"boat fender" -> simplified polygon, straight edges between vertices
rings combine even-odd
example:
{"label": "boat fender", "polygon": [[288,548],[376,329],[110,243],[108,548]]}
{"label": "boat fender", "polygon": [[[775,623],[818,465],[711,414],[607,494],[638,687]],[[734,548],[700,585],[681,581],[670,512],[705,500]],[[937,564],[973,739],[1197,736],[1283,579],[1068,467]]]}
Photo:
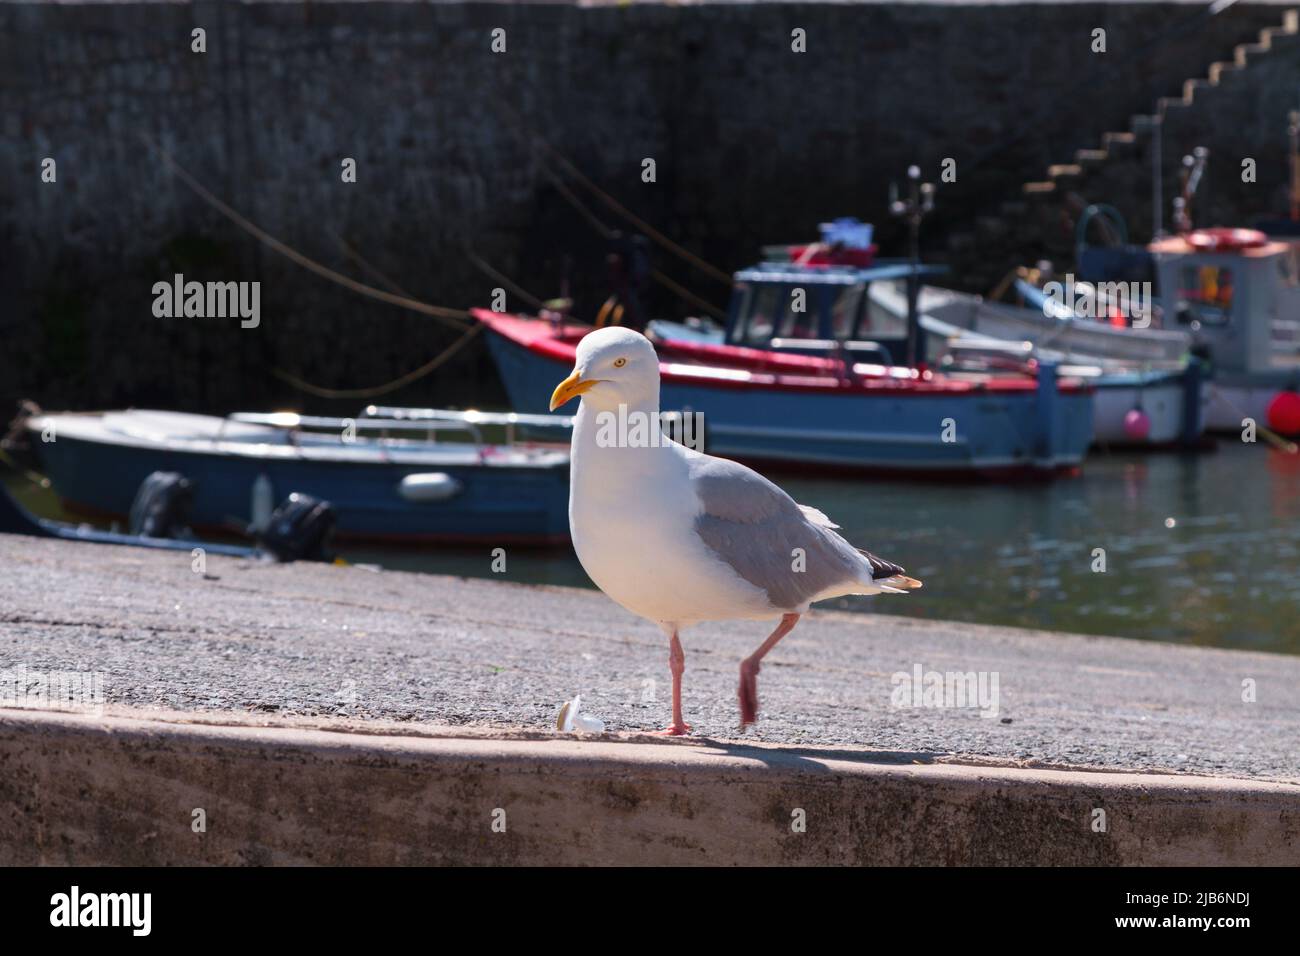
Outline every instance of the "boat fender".
{"label": "boat fender", "polygon": [[408,474],[401,480],[398,490],[401,497],[410,502],[434,502],[448,500],[460,494],[463,489],[460,482],[445,472]]}
{"label": "boat fender", "polygon": [[1151,422],[1150,417],[1142,408],[1133,408],[1124,416],[1123,425],[1126,436],[1135,441],[1146,441],[1150,434]]}
{"label": "boat fender", "polygon": [[256,534],[262,551],[281,562],[300,560],[328,561],[333,560],[327,550],[337,523],[337,515],[331,503],[305,494],[293,493],[273,512],[267,526]]}
{"label": "boat fender", "polygon": [[193,482],[176,472],[154,471],[144,480],[138,489],[129,513],[129,527],[132,534],[153,538],[180,538],[189,536],[188,521],[193,499]]}
{"label": "boat fender", "polygon": [[1271,429],[1286,436],[1300,435],[1300,394],[1292,390],[1283,390],[1274,395],[1267,408],[1267,419]]}

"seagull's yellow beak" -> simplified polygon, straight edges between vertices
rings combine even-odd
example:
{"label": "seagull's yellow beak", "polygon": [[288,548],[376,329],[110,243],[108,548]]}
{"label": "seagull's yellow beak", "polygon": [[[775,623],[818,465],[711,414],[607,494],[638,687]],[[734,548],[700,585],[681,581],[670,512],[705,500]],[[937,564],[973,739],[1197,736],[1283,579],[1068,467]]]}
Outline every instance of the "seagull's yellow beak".
{"label": "seagull's yellow beak", "polygon": [[595,379],[589,379],[585,380],[581,378],[579,372],[575,370],[570,376],[556,386],[551,396],[549,409],[553,411],[563,405],[570,400],[583,394],[589,390],[601,380]]}

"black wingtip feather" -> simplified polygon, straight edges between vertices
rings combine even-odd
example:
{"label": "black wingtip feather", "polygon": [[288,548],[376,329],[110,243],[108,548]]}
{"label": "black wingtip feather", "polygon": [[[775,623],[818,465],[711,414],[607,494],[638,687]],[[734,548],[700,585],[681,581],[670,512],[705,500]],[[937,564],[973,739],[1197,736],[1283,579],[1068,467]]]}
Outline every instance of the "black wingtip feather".
{"label": "black wingtip feather", "polygon": [[873,580],[881,579],[903,574],[904,568],[881,558],[865,550],[857,549],[867,559],[872,568],[872,576]]}

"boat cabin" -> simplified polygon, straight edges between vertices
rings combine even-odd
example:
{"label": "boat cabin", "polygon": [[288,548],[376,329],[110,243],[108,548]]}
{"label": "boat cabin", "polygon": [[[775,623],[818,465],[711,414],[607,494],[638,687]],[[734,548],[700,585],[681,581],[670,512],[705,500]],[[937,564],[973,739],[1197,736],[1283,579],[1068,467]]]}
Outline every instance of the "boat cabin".
{"label": "boat cabin", "polygon": [[940,267],[885,260],[867,266],[801,263],[783,255],[736,273],[724,338],[726,344],[762,349],[825,355],[846,351],[857,360],[896,366],[904,361],[908,331],[906,286],[909,277],[916,276],[918,281],[945,271]]}
{"label": "boat cabin", "polygon": [[1300,299],[1290,247],[1251,230],[1215,229],[1156,240],[1148,247],[1155,261],[1158,287],[1166,304],[1165,325],[1176,323],[1188,326],[1198,342],[1206,346],[1217,368],[1250,374],[1277,368],[1279,361],[1294,363],[1300,344]]}

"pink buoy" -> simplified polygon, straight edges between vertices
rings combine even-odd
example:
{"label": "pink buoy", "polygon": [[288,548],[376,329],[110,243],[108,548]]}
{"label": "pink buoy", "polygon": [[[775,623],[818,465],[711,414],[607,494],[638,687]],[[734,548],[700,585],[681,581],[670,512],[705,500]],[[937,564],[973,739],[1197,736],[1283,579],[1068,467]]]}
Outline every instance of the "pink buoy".
{"label": "pink buoy", "polygon": [[1138,441],[1146,440],[1149,436],[1151,423],[1148,415],[1142,409],[1134,408],[1125,415],[1123,425],[1125,433],[1129,438]]}
{"label": "pink buoy", "polygon": [[1290,436],[1300,434],[1300,395],[1293,391],[1281,391],[1271,401],[1267,409],[1267,415],[1269,426],[1274,430],[1282,434]]}

